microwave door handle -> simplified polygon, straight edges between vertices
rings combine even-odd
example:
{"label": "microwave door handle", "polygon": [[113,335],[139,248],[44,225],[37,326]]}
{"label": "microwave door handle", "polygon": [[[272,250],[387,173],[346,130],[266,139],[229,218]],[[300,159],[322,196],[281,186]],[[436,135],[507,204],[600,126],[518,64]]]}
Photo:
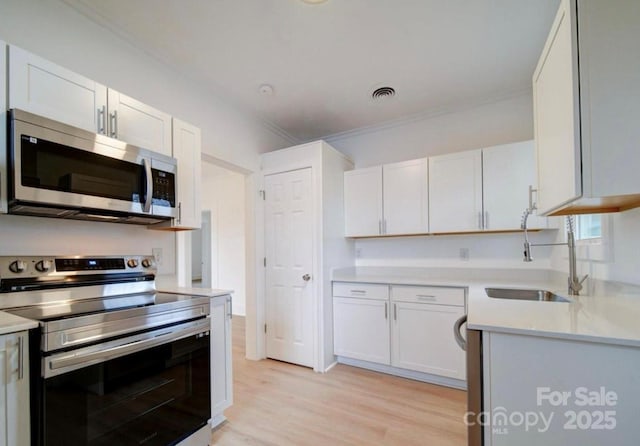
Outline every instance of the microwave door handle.
{"label": "microwave door handle", "polygon": [[144,204],[143,205],[143,212],[150,213],[153,194],[153,180],[150,160],[146,158],[142,158],[142,162],[145,172],[146,186],[145,195],[146,195]]}

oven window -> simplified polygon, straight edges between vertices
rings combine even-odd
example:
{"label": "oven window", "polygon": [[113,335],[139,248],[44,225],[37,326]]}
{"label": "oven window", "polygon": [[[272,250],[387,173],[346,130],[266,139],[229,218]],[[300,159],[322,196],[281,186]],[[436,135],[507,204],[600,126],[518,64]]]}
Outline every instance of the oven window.
{"label": "oven window", "polygon": [[180,441],[206,424],[210,416],[210,392],[209,335],[198,338],[194,336],[44,380],[44,445],[110,445],[127,445],[166,446]]}
{"label": "oven window", "polygon": [[38,138],[34,138],[26,135],[21,135],[21,173],[23,186],[117,199],[133,202],[141,202],[141,196],[144,190],[144,168],[140,165],[70,147]]}

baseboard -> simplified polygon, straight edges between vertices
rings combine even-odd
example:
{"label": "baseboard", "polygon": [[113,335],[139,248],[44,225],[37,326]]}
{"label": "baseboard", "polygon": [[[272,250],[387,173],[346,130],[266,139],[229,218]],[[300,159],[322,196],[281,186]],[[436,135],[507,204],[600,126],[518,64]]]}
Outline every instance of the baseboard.
{"label": "baseboard", "polygon": [[227,420],[223,413],[221,413],[213,417],[210,421],[211,430],[214,430]]}
{"label": "baseboard", "polygon": [[434,384],[464,390],[468,389],[466,381],[447,377],[409,370],[376,363],[338,356],[337,363],[358,367],[382,373]]}
{"label": "baseboard", "polygon": [[338,364],[338,362],[336,361],[334,361],[327,367],[325,369],[323,372],[323,373],[327,373],[328,372]]}

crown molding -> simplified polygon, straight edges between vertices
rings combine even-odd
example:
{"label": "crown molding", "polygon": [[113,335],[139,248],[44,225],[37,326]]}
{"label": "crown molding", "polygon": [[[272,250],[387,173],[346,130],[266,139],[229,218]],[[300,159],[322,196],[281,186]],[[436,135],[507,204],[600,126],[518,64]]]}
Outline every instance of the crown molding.
{"label": "crown molding", "polygon": [[417,122],[435,118],[435,117],[472,110],[481,107],[532,94],[532,87],[509,91],[501,95],[486,98],[460,106],[444,107],[434,110],[428,110],[405,116],[369,126],[365,126],[354,129],[325,136],[321,138],[331,144],[342,140],[403,126]]}
{"label": "crown molding", "polygon": [[146,45],[138,43],[131,34],[121,27],[114,24],[106,17],[100,13],[85,0],[60,0],[67,6],[120,38],[134,49],[143,53],[148,57],[161,64],[170,71],[183,78],[202,86],[214,96],[244,115],[249,117],[254,120],[264,128],[275,135],[283,139],[291,144],[300,144],[301,140],[295,137],[279,126],[266,118],[260,114],[248,109],[237,101],[222,93],[222,88],[216,84],[204,83],[203,81],[187,76],[184,72],[179,70],[172,64],[157,55]]}

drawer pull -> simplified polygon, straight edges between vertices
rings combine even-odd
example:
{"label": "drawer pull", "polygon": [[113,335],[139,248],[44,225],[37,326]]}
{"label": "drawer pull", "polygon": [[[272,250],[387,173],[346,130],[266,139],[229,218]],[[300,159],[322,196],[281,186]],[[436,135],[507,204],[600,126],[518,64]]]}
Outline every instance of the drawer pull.
{"label": "drawer pull", "polygon": [[351,293],[362,294],[366,294],[366,290],[357,290],[357,289],[355,290],[354,289],[350,290]]}
{"label": "drawer pull", "polygon": [[416,297],[418,300],[431,301],[435,301],[437,300],[436,296],[432,295],[416,295]]}

